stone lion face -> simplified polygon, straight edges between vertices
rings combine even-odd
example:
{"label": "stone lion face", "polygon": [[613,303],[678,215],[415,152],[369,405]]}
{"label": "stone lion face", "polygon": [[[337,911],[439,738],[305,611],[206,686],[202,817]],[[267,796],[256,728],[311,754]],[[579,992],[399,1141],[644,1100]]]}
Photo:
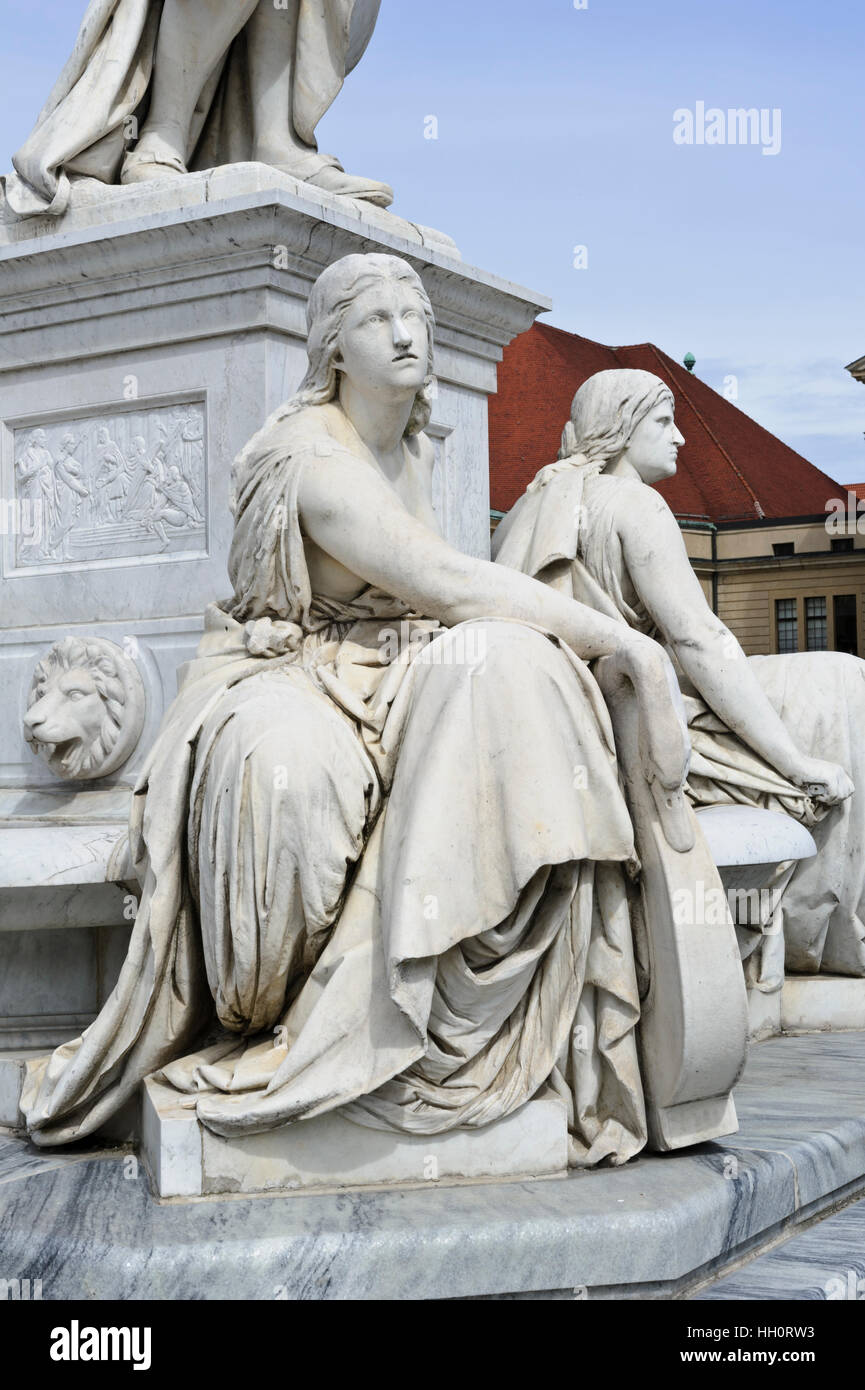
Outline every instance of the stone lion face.
{"label": "stone lion face", "polygon": [[34,749],[60,777],[73,780],[88,780],[106,776],[128,759],[140,735],[144,711],[143,687],[136,667],[114,644],[101,639],[68,638],[54,646],[35,670],[24,722],[24,736]]}
{"label": "stone lion face", "polygon": [[103,726],[105,707],[92,673],[85,668],[79,667],[66,672],[56,672],[53,678],[42,683],[41,691],[25,717],[25,726],[32,741],[59,746],[66,746],[76,741],[90,745],[97,741]]}

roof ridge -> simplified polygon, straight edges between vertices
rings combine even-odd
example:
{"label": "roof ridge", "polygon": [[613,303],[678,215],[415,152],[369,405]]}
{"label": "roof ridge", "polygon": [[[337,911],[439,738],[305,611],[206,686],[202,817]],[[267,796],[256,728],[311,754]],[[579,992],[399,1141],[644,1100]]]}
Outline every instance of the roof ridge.
{"label": "roof ridge", "polygon": [[[758,518],[765,518],[766,513],[755,492],[722,443],[685,387],[680,384],[680,390],[702,425],[746,491],[753,501]],[[654,344],[650,344],[651,349],[662,366],[666,365],[662,353]],[[668,358],[669,363],[678,369],[678,365]]]}

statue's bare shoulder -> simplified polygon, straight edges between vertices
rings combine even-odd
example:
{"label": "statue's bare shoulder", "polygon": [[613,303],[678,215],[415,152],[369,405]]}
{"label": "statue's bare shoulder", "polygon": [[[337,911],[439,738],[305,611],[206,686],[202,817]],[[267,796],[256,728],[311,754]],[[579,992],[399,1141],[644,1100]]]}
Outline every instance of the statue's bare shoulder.
{"label": "statue's bare shoulder", "polygon": [[620,478],[606,478],[597,480],[614,487],[616,500],[614,525],[628,560],[637,563],[645,563],[657,556],[658,548],[662,547],[667,563],[674,563],[679,556],[690,566],[680,528],[667,502],[654,488],[636,479]]}

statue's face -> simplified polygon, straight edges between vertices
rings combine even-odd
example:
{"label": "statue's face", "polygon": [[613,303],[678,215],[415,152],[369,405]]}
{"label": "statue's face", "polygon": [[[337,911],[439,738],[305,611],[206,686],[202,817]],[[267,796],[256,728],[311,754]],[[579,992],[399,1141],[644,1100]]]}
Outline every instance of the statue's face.
{"label": "statue's face", "polygon": [[429,338],[426,318],[421,300],[409,283],[383,280],[360,293],[346,314],[340,336],[337,366],[362,393],[412,398],[423,386],[428,372]]}
{"label": "statue's face", "polygon": [[673,404],[668,400],[663,400],[638,425],[623,457],[636,471],[644,483],[651,484],[676,474],[678,450],[686,443],[675,424]]}
{"label": "statue's face", "polygon": [[83,667],[66,671],[54,669],[25,716],[24,723],[29,741],[63,747],[76,741],[89,747],[99,736],[105,713],[102,700],[91,673]]}

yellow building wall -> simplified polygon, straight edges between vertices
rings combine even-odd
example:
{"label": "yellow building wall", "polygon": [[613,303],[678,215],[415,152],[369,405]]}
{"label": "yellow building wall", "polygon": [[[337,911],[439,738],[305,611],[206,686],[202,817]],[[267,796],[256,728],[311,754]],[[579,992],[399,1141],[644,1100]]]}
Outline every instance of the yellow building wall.
{"label": "yellow building wall", "polygon": [[[865,657],[865,536],[852,525],[853,553],[832,552],[833,533],[823,521],[802,520],[784,524],[713,530],[688,522],[681,523],[689,556],[707,598],[749,655],[777,653],[776,600],[796,600],[799,650],[806,650],[807,635],[805,611],[805,598],[821,597],[826,600],[828,650],[835,647],[833,599],[840,595],[855,595],[857,602],[858,651]],[[792,543],[796,549],[792,556],[775,556],[773,546]]]}
{"label": "yellow building wall", "polygon": [[865,552],[861,558],[835,557],[829,562],[791,564],[781,569],[774,567],[768,571],[757,566],[739,569],[720,569],[718,579],[718,614],[736,635],[747,654],[768,654],[778,651],[775,615],[777,600],[796,599],[799,650],[806,650],[805,598],[824,597],[826,601],[828,648],[835,649],[833,600],[836,595],[855,595],[857,599],[858,654],[865,655]]}

